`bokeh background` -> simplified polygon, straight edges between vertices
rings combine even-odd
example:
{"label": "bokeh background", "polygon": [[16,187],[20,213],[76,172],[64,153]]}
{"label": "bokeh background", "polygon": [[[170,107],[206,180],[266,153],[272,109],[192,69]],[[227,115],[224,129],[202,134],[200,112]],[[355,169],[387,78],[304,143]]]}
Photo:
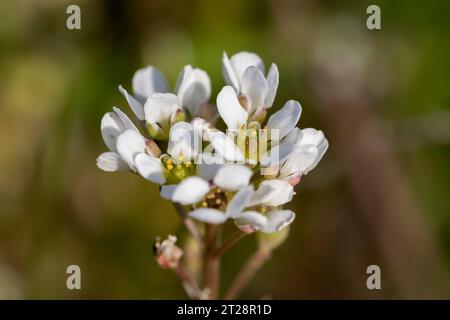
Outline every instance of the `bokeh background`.
{"label": "bokeh background", "polygon": [[[220,61],[222,52],[234,53],[243,50],[258,52],[267,64],[277,62],[282,76],[273,111],[289,99],[299,100],[304,108],[299,126],[322,128],[330,142],[330,148],[317,168],[304,178],[297,188],[297,198],[288,206],[298,214],[289,237],[243,293],[242,298],[360,298],[364,299],[397,298],[450,298],[450,170],[450,41],[450,1],[331,1],[257,0],[221,1],[199,0],[181,2],[160,0],[142,1],[3,0],[0,6],[0,298],[72,298],[153,299],[186,298],[174,274],[158,268],[151,254],[152,242],[157,235],[180,234],[180,222],[171,205],[159,197],[157,187],[127,173],[108,174],[97,169],[94,160],[105,148],[99,130],[101,116],[115,105],[130,113],[125,101],[117,90],[119,83],[130,89],[134,70],[149,64],[159,67],[173,86],[182,67],[189,63],[208,71],[213,81],[213,100],[223,84]],[[222,291],[227,287],[256,245],[251,237],[238,244],[222,263]],[[78,264],[82,271],[82,291],[69,291],[66,287],[66,266]],[[382,290],[369,291],[366,287],[366,267],[378,263],[382,272]],[[382,30],[369,31],[366,27],[366,9],[371,3],[381,6]],[[81,30],[69,31],[66,27],[66,8],[70,3],[81,6]]]}

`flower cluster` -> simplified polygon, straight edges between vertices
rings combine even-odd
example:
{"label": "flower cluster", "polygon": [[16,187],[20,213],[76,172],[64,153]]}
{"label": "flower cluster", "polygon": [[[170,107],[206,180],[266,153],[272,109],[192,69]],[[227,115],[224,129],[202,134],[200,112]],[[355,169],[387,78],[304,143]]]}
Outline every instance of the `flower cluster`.
{"label": "flower cluster", "polygon": [[[187,208],[189,217],[210,224],[221,224],[231,219],[240,230],[247,233],[258,231],[265,233],[276,232],[289,225],[295,219],[295,213],[281,207],[293,199],[295,186],[300,182],[300,178],[315,167],[327,149],[328,143],[322,131],[311,128],[301,129],[296,127],[302,111],[301,105],[295,100],[288,100],[282,108],[267,119],[267,111],[274,103],[279,80],[278,67],[273,63],[266,74],[261,58],[254,53],[240,52],[230,58],[224,53],[222,61],[223,74],[226,84],[217,95],[216,106],[209,103],[211,92],[210,78],[205,71],[188,65],[182,71],[172,92],[162,73],[152,65],[139,70],[132,76],[132,95],[121,85],[119,89],[135,115],[134,122],[117,107],[103,116],[101,123],[101,134],[110,151],[101,154],[97,159],[97,166],[104,171],[131,171],[154,183],[159,184],[162,197]],[[224,124],[227,129],[222,131],[217,128]]]}

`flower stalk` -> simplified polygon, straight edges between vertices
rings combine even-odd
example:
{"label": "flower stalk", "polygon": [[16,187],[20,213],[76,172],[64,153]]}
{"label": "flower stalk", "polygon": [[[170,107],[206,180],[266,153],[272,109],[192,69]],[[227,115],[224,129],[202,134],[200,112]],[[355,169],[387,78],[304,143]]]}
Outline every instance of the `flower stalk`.
{"label": "flower stalk", "polygon": [[248,234],[238,230],[237,230],[218,247],[212,254],[214,257],[218,258],[220,257],[232,247],[240,240],[246,236]]}
{"label": "flower stalk", "polygon": [[186,228],[190,233],[193,238],[200,244],[202,245],[203,244],[203,240],[198,229],[193,220],[188,217],[186,212],[183,207],[183,206],[178,203],[173,203],[175,209],[177,213],[181,219]]}
{"label": "flower stalk", "polygon": [[272,252],[262,247],[260,247],[249,259],[243,268],[238,274],[229,289],[224,296],[224,300],[230,300],[235,299],[239,296],[242,291],[255,276],[256,274],[266,262],[270,259]]}
{"label": "flower stalk", "polygon": [[209,291],[209,299],[218,299],[219,283],[219,259],[216,257],[214,255],[217,239],[218,230],[217,226],[210,224],[205,224],[205,248],[204,259],[203,282],[204,288]]}

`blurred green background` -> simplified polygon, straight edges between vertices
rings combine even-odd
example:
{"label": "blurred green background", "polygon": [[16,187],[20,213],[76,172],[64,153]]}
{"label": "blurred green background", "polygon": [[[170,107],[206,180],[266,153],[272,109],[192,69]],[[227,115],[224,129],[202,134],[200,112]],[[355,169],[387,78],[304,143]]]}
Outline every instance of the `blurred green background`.
{"label": "blurred green background", "polygon": [[[317,168],[301,180],[295,201],[287,206],[298,214],[288,238],[243,294],[242,298],[450,298],[450,172],[448,168],[450,157],[450,2],[446,1],[274,1],[245,0],[235,1],[107,1],[7,0],[0,3],[0,298],[75,298],[152,299],[185,298],[183,290],[172,273],[158,268],[151,254],[152,242],[157,235],[179,234],[181,223],[170,204],[159,197],[157,187],[128,173],[106,174],[95,166],[96,156],[106,149],[100,136],[100,118],[114,105],[131,114],[118,89],[119,83],[131,89],[131,77],[136,69],[151,64],[161,69],[173,86],[185,63],[207,70],[213,82],[212,102],[223,84],[221,72],[221,53],[226,50],[229,55],[244,50],[257,52],[267,65],[276,61],[280,70],[280,85],[273,109],[281,107],[287,99],[298,99],[304,108],[300,126],[322,128],[330,142],[330,148]],[[249,237],[224,256],[222,267],[222,290],[226,289],[255,246],[254,238]],[[366,267],[378,263],[382,272],[382,290],[369,291],[366,287]],[[82,271],[82,291],[66,289],[66,266],[78,264]],[[66,8],[70,3],[81,6],[81,30],[70,31],[66,27]],[[371,3],[381,6],[382,30],[366,29],[366,9]]]}

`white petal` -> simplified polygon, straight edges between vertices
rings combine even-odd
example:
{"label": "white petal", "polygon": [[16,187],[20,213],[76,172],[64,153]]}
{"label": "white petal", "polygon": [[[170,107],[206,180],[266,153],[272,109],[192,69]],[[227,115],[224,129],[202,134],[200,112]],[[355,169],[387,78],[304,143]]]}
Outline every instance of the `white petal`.
{"label": "white petal", "polygon": [[197,115],[199,106],[205,103],[209,100],[211,93],[211,82],[209,77],[207,73],[203,70],[197,68],[193,69],[189,64],[183,70],[179,78],[178,84],[176,92],[180,101],[181,105],[189,110],[191,116],[193,117]]}
{"label": "white petal", "polygon": [[224,121],[229,129],[238,129],[242,127],[246,123],[248,116],[247,112],[241,105],[238,100],[236,93],[231,86],[225,86],[219,93],[217,97],[217,105],[218,111]]}
{"label": "white petal", "polygon": [[280,178],[286,178],[292,175],[305,174],[312,169],[313,165],[318,163],[317,159],[319,154],[319,151],[317,147],[313,145],[306,145],[302,146],[296,146],[296,149],[293,153],[283,164],[280,169]]}
{"label": "white petal", "polygon": [[312,164],[307,167],[303,172],[303,174],[307,174],[310,171],[315,168],[322,158],[328,148],[329,144],[327,139],[324,139],[319,145],[317,148],[317,153],[315,158]]}
{"label": "white petal", "polygon": [[279,139],[281,139],[285,136],[295,127],[298,122],[300,118],[302,109],[300,104],[296,101],[292,100],[288,100],[283,108],[278,111],[270,117],[267,124],[267,128],[272,129],[279,129]]}
{"label": "white petal", "polygon": [[268,85],[266,80],[263,74],[260,69],[255,66],[249,66],[245,71],[242,77],[241,82],[241,92],[248,97],[253,108],[264,105],[264,100],[267,94],[268,90]]}
{"label": "white petal", "polygon": [[174,184],[172,185],[165,185],[161,186],[160,194],[162,198],[166,199],[167,200],[172,201],[173,194],[178,185]]}
{"label": "white petal", "polygon": [[131,129],[137,132],[139,132],[139,131],[134,124],[125,113],[120,110],[119,108],[115,107],[113,107],[113,111],[118,115],[125,129]]}
{"label": "white petal", "polygon": [[255,231],[261,230],[266,228],[268,222],[266,217],[262,214],[255,211],[246,211],[242,213],[235,219],[235,224],[241,229],[245,229],[249,226]]}
{"label": "white petal", "polygon": [[216,152],[221,156],[228,162],[242,162],[245,160],[244,156],[242,152],[234,142],[232,138],[220,131],[217,131],[210,134],[211,138],[211,144]]}
{"label": "white petal", "polygon": [[101,121],[101,131],[103,139],[105,143],[111,151],[116,151],[117,136],[127,129],[132,129],[138,132],[138,130],[131,121],[119,108],[113,107],[114,112],[109,112],[104,115]]}
{"label": "white petal", "polygon": [[189,160],[195,157],[199,153],[201,148],[201,144],[200,137],[193,132],[193,126],[189,123],[182,121],[172,126],[170,130],[169,140],[168,147],[168,152],[174,159],[176,162],[180,159],[184,159]]}
{"label": "white petal", "polygon": [[180,109],[180,104],[178,99],[176,95],[169,93],[153,93],[147,100],[144,105],[145,119],[148,123],[153,124],[159,123],[160,124],[169,121],[171,115]]}
{"label": "white petal", "polygon": [[234,164],[227,164],[220,168],[214,178],[214,184],[223,189],[230,191],[236,191],[243,187],[247,186],[253,173],[251,169],[244,165]]}
{"label": "white petal", "polygon": [[124,96],[127,101],[127,102],[134,113],[139,120],[144,120],[145,118],[143,105],[135,98],[131,95],[120,85],[119,90],[123,96]]}
{"label": "white petal", "polygon": [[222,69],[223,75],[227,84],[233,86],[233,87],[238,93],[240,90],[240,84],[236,74],[232,67],[229,59],[226,53],[224,51],[222,61]]}
{"label": "white petal", "polygon": [[148,155],[144,153],[140,153],[135,158],[135,165],[139,174],[146,179],[157,184],[161,184],[165,183],[165,179],[161,162],[158,158]]}
{"label": "white petal", "polygon": [[207,181],[212,181],[214,178],[217,172],[222,166],[224,162],[222,158],[220,157],[214,157],[214,156],[203,153],[202,152],[200,160],[200,163],[197,164],[198,172],[197,174],[202,178]]}
{"label": "white petal", "polygon": [[203,139],[207,141],[211,140],[210,139],[210,133],[213,129],[212,125],[206,120],[202,118],[198,117],[197,117],[190,121],[192,125],[195,134],[196,134]]}
{"label": "white petal", "polygon": [[177,187],[174,191],[172,197],[172,201],[177,202],[183,205],[193,204],[203,199],[208,192],[210,188],[208,182],[196,176],[192,176],[185,179],[179,183]]}
{"label": "white petal", "polygon": [[121,156],[124,161],[135,171],[135,167],[134,160],[137,154],[145,152],[145,139],[137,132],[133,130],[129,129],[120,134],[117,139],[117,151]]}
{"label": "white petal", "polygon": [[103,117],[101,121],[101,132],[103,139],[105,143],[111,151],[116,151],[116,145],[117,137],[125,130],[124,126],[122,122],[116,113],[112,112],[107,112]]}
{"label": "white petal", "polygon": [[206,223],[215,224],[220,224],[224,223],[227,219],[228,218],[226,214],[220,210],[208,208],[201,208],[194,210],[189,213],[189,217],[193,218]]}
{"label": "white petal", "polygon": [[276,145],[265,154],[261,157],[260,162],[261,166],[264,167],[271,167],[277,165],[281,163],[290,157],[295,151],[297,147],[294,144],[288,143],[283,142],[282,144]]}
{"label": "white petal", "polygon": [[289,210],[278,210],[276,211],[271,211],[266,214],[267,220],[267,225],[263,228],[260,230],[265,233],[270,233],[279,231],[287,226],[293,222],[295,218],[295,214],[293,211]]}
{"label": "white petal", "polygon": [[114,152],[103,152],[97,159],[97,165],[101,170],[110,172],[119,171],[129,170],[130,169],[128,165],[123,161],[121,157],[118,153]]}
{"label": "white petal", "polygon": [[283,142],[283,143],[296,144],[300,144],[301,139],[302,141],[303,135],[302,130],[296,127],[295,127],[284,137]]}
{"label": "white petal", "polygon": [[229,217],[234,218],[238,216],[244,209],[245,208],[249,206],[253,192],[254,192],[253,186],[247,186],[238,191],[233,197],[231,201],[228,203],[226,212]]}
{"label": "white petal", "polygon": [[236,54],[231,57],[230,63],[236,75],[238,80],[241,82],[242,76],[247,68],[251,66],[255,66],[261,70],[264,74],[264,65],[260,57],[254,53],[247,52],[243,51]]}
{"label": "white petal", "polygon": [[325,138],[324,133],[320,130],[319,130],[312,128],[305,128],[301,130],[302,134],[302,136],[299,142],[298,143],[302,145],[306,145],[309,144],[317,146],[321,143],[322,143]]}
{"label": "white petal", "polygon": [[168,92],[167,82],[162,73],[156,68],[152,66],[147,67],[143,68],[136,71],[133,77],[132,82],[133,91],[139,101],[144,104],[147,98],[151,96],[154,92],[164,93]]}
{"label": "white petal", "polygon": [[293,190],[293,186],[284,180],[275,179],[273,180],[267,180],[261,183],[258,188],[253,195],[252,201],[252,205],[257,205],[262,204],[270,206],[277,206],[282,205],[291,201],[294,194]]}
{"label": "white petal", "polygon": [[277,65],[273,63],[270,68],[267,76],[267,80],[268,90],[265,100],[265,105],[267,108],[272,106],[275,99],[279,81],[279,74],[278,70]]}

